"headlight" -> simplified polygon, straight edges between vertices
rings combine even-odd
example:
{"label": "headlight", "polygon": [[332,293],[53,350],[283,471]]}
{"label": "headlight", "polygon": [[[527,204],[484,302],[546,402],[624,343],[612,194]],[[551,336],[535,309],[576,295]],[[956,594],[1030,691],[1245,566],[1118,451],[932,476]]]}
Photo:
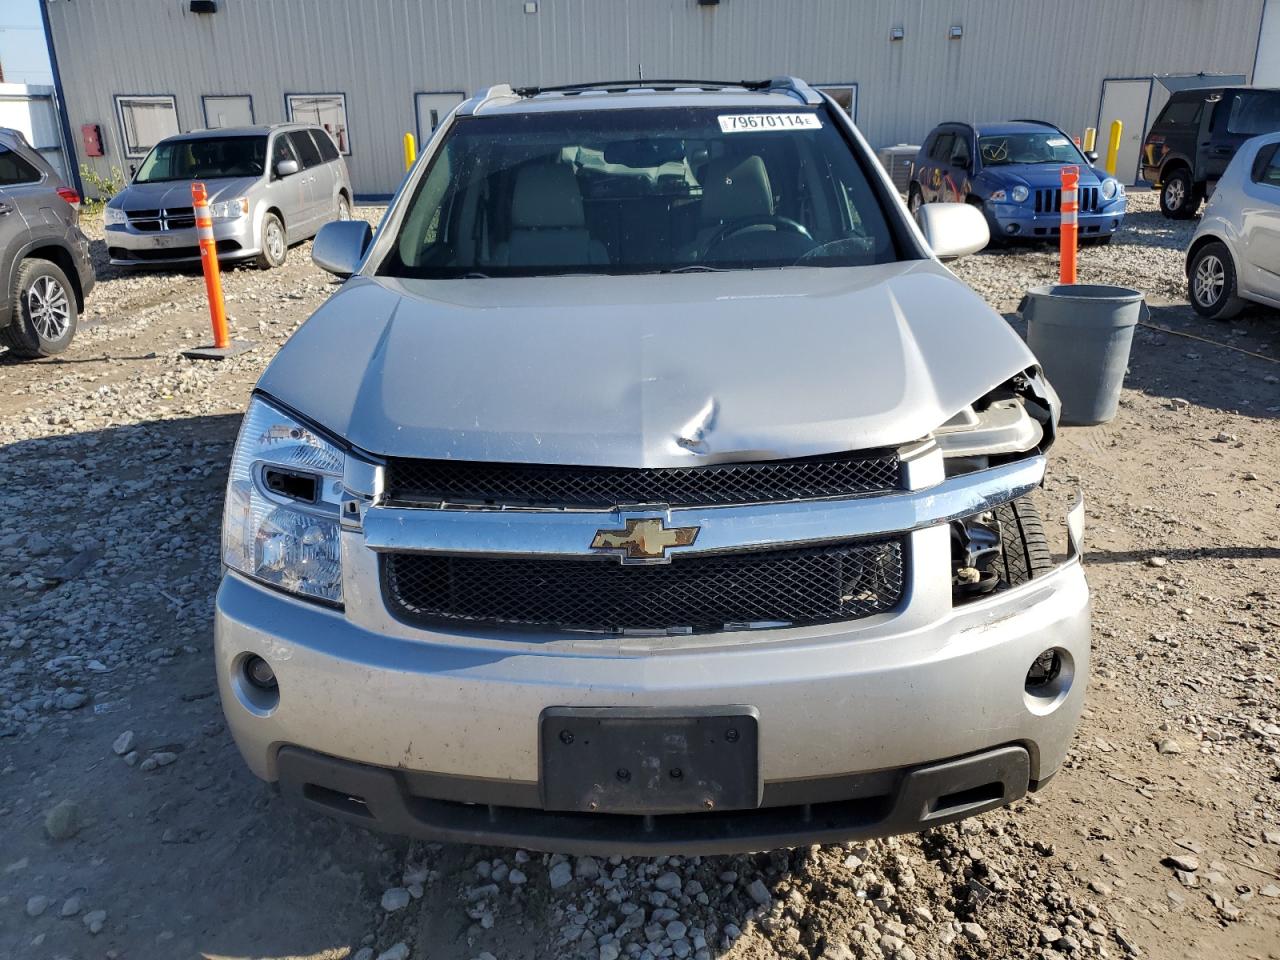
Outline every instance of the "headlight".
{"label": "headlight", "polygon": [[255,396],[244,419],[233,456],[227,490],[222,531],[222,554],[225,565],[253,578],[294,593],[340,604],[343,598],[339,521],[345,453],[303,423]]}
{"label": "headlight", "polygon": [[228,220],[237,218],[248,213],[249,203],[246,197],[216,202],[209,205],[210,215],[212,219]]}
{"label": "headlight", "polygon": [[1005,202],[1007,198],[1006,190],[1001,189],[993,191],[990,195],[988,199],[995,202]]}
{"label": "headlight", "polygon": [[1102,197],[1108,201],[1116,197],[1119,185],[1116,180],[1109,178],[1103,181],[1101,189]]}
{"label": "headlight", "polygon": [[103,211],[103,220],[105,226],[123,224],[127,222],[127,215],[123,209],[118,207],[106,206]]}
{"label": "headlight", "polygon": [[1014,202],[1020,203],[1026,201],[1029,195],[1029,190],[1027,186],[1023,185],[1016,185],[1011,192],[1011,196]]}

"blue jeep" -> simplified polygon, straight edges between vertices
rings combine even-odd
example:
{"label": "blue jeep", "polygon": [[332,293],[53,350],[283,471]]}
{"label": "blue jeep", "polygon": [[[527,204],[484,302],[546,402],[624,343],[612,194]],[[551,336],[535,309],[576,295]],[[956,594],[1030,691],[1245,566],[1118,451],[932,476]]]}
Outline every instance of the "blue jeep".
{"label": "blue jeep", "polygon": [[1046,240],[1059,235],[1062,166],[1079,165],[1079,238],[1107,244],[1123,222],[1126,202],[1122,183],[1091,166],[1096,154],[1087,158],[1062,130],[1046,122],[1021,120],[973,125],[959,122],[942,123],[928,135],[917,157],[907,201],[914,214],[922,203],[942,201],[967,202],[980,206],[986,216],[993,240],[1020,238]]}

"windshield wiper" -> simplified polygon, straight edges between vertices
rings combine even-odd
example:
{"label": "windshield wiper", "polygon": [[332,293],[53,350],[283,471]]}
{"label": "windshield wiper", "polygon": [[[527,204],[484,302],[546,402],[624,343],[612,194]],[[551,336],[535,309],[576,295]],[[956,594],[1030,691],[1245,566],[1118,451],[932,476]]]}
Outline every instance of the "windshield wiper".
{"label": "windshield wiper", "polygon": [[659,270],[658,273],[663,274],[694,273],[699,272],[732,272],[725,268],[701,264],[689,264],[683,266]]}

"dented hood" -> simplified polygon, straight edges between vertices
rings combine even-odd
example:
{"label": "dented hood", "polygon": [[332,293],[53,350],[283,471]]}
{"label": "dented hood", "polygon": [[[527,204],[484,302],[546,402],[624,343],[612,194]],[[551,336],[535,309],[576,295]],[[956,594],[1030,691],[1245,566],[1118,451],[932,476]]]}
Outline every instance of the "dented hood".
{"label": "dented hood", "polygon": [[1036,362],[1022,340],[979,297],[936,262],[925,260],[857,268],[815,268],[664,275],[432,280],[354,277],[292,336],[263,375],[259,387],[355,445],[373,454],[468,460],[627,466],[676,466],[732,460],[785,458],[897,444],[922,437],[980,395]]}

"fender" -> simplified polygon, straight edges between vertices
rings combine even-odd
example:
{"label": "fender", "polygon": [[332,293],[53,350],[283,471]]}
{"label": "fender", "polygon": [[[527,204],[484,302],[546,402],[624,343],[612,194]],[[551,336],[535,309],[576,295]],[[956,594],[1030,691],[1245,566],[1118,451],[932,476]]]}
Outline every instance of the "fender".
{"label": "fender", "polygon": [[73,269],[67,278],[72,284],[77,297],[77,308],[83,310],[85,294],[81,288],[82,282],[78,272],[74,267],[76,262],[76,253],[64,236],[54,232],[47,232],[51,229],[46,224],[28,231],[28,239],[18,249],[8,262],[3,288],[0,288],[0,328],[8,326],[12,319],[12,299],[11,295],[20,264],[35,249],[53,246],[64,251],[73,264]]}

